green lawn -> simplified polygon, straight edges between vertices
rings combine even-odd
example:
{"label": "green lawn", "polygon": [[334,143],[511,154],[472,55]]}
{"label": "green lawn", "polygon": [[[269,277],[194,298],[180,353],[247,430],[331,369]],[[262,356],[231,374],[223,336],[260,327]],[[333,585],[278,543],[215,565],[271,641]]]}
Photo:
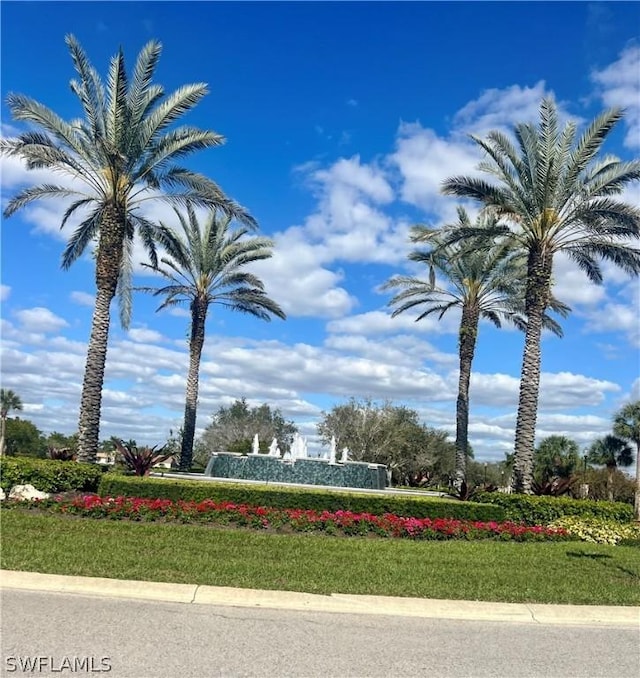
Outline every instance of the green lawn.
{"label": "green lawn", "polygon": [[333,592],[513,602],[640,605],[640,550],[630,547],[594,545],[577,542],[548,543],[472,542],[436,542],[299,535],[267,534],[248,530],[216,529],[203,526],[97,520],[46,515],[13,510],[2,512],[2,549],[0,561],[3,569],[127,579],[301,591],[327,594]]}

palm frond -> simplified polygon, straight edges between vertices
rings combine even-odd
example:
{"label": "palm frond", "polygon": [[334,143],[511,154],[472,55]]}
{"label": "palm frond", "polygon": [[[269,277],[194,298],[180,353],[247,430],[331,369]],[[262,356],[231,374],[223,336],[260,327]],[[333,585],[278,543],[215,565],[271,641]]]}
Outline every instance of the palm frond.
{"label": "palm frond", "polygon": [[5,218],[8,218],[17,211],[33,201],[45,198],[58,197],[67,197],[83,195],[77,191],[70,189],[66,187],[49,184],[44,184],[39,186],[25,188],[12,198],[8,203],[3,213]]}
{"label": "palm frond", "polygon": [[[150,40],[142,49],[139,54],[134,67],[130,87],[127,95],[131,113],[131,123],[133,127],[139,125],[148,107],[148,97],[152,82],[152,79],[162,51],[162,47],[161,43],[155,40]],[[162,93],[162,88],[158,88],[153,94],[159,97]]]}
{"label": "palm frond", "polygon": [[98,206],[91,215],[80,224],[69,239],[62,255],[62,268],[66,270],[83,254],[87,246],[97,235],[103,218],[104,206]]}
{"label": "palm frond", "polygon": [[183,86],[178,89],[156,107],[141,124],[140,128],[141,148],[147,148],[154,138],[170,125],[194,107],[209,92],[205,83],[196,83]]}

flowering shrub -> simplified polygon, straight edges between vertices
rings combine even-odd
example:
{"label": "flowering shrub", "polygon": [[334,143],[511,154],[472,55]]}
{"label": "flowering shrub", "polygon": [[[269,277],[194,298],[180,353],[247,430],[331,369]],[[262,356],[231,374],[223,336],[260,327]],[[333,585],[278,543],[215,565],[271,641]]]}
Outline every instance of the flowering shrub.
{"label": "flowering shrub", "polygon": [[203,523],[221,526],[229,525],[259,529],[270,529],[300,532],[319,532],[349,536],[374,536],[433,540],[460,539],[492,539],[522,541],[566,540],[570,537],[565,529],[553,527],[527,526],[510,522],[488,522],[441,518],[415,518],[386,514],[382,516],[348,511],[319,511],[308,509],[281,509],[251,506],[207,499],[199,502],[125,497],[101,497],[97,495],[84,495],[71,500],[61,497],[34,503],[38,508],[66,514],[73,514],[87,517],[144,521],[166,520],[187,523]]}
{"label": "flowering shrub", "polygon": [[563,529],[569,534],[591,543],[617,544],[623,541],[633,542],[640,541],[640,525],[627,523],[625,524],[610,520],[596,518],[567,516],[551,523],[548,527]]}

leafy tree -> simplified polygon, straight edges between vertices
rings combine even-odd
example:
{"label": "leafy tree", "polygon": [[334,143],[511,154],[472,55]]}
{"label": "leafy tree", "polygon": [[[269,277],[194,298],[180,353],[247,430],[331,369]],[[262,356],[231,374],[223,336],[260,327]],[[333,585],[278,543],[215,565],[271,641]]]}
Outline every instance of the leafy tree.
{"label": "leafy tree", "polygon": [[14,411],[20,411],[24,408],[22,402],[19,396],[13,391],[9,389],[0,389],[0,457],[5,453],[6,441],[6,423],[9,412]]}
{"label": "leafy tree", "polygon": [[[459,363],[459,379],[456,412],[456,464],[454,484],[459,491],[465,481],[468,438],[469,400],[469,387],[480,319],[487,319],[499,328],[505,320],[524,330],[526,326],[522,315],[524,291],[522,285],[525,269],[522,255],[503,242],[486,248],[482,239],[438,247],[438,233],[419,225],[412,229],[411,241],[415,243],[422,242],[432,243],[435,247],[429,250],[413,250],[408,259],[428,266],[429,280],[405,276],[395,276],[383,286],[387,289],[402,289],[388,303],[395,308],[392,318],[406,311],[420,310],[417,321],[437,312],[439,320],[452,309],[460,309],[461,317],[458,335]],[[496,217],[486,212],[478,217],[474,228],[479,230],[496,227]],[[458,208],[458,227],[471,227],[469,216],[463,208]],[[561,330],[558,324],[545,315],[545,325],[561,336]],[[436,271],[444,277],[449,287],[436,285]]]}
{"label": "leafy tree", "polygon": [[606,466],[608,474],[608,499],[613,502],[613,475],[618,466],[630,466],[633,462],[633,452],[631,446],[623,439],[613,435],[608,435],[595,441],[589,449],[588,455],[588,459],[591,463]]}
{"label": "leafy tree", "polygon": [[590,467],[585,471],[584,481],[588,486],[588,495],[591,500],[607,500],[612,493],[615,500],[634,505],[635,483],[635,479],[632,479],[620,470],[616,468],[611,475],[607,468],[596,468]]}
{"label": "leafy tree", "polygon": [[46,441],[47,447],[58,448],[68,448],[73,451],[77,451],[78,443],[78,434],[66,435],[55,431],[46,436]]}
{"label": "leafy tree", "polygon": [[131,310],[130,296],[131,256],[136,233],[155,263],[155,226],[142,212],[150,200],[179,205],[189,200],[199,205],[217,207],[249,224],[254,222],[243,209],[225,197],[219,187],[206,177],[174,164],[176,160],[195,151],[220,145],[224,138],[213,132],[185,125],[168,131],[172,124],[195,106],[207,92],[205,84],[184,85],[164,100],[164,88],[151,82],[162,50],[160,43],[152,40],[140,52],[131,77],[127,73],[122,50],[112,58],[107,79],[103,82],[74,36],[67,36],[66,40],[78,77],[69,84],[81,103],[84,119],[67,122],[46,106],[24,95],[10,93],[6,102],[15,120],[27,122],[31,129],[17,137],[0,140],[0,153],[21,158],[29,169],[48,169],[72,181],[59,185],[48,183],[24,189],[9,201],[4,212],[5,218],[36,200],[53,198],[72,199],[62,219],[61,228],[73,214],[81,214],[82,221],[68,241],[62,257],[62,267],[66,269],[83,254],[89,244],[96,242],[95,262],[97,291],[81,397],[79,423],[79,460],[93,462],[98,448],[101,404],[110,320],[110,307],[114,296],[119,295],[121,322],[127,326]]}
{"label": "leafy tree", "polygon": [[327,445],[334,436],[338,449],[349,448],[349,460],[384,464],[388,466],[394,483],[414,485],[430,482],[434,477],[448,473],[447,461],[453,463],[455,447],[447,439],[447,432],[428,428],[419,422],[417,413],[413,410],[387,402],[378,405],[370,399],[358,400],[351,398],[347,403],[335,406],[331,411],[323,413],[317,429],[323,443]]}
{"label": "leafy tree", "polygon": [[245,398],[241,398],[228,407],[221,406],[213,415],[211,424],[204,430],[201,443],[209,452],[224,451],[247,453],[251,451],[253,438],[257,434],[259,438],[261,452],[266,452],[273,438],[277,438],[281,451],[288,450],[298,429],[292,421],[285,420],[279,409],[273,409],[267,404],[250,408]]}
{"label": "leafy tree", "polygon": [[[501,131],[492,131],[484,138],[471,136],[488,157],[478,167],[495,180],[461,176],[450,178],[443,183],[443,193],[477,200],[507,221],[483,231],[486,238],[507,237],[527,255],[525,302],[526,328],[515,439],[514,485],[517,492],[532,492],[534,443],[538,406],[543,318],[551,297],[554,256],[562,251],[578,265],[592,282],[602,284],[603,278],[599,260],[607,260],[631,275],[640,273],[640,250],[631,246],[631,240],[640,237],[640,210],[619,197],[631,183],[640,179],[640,161],[623,162],[611,156],[599,156],[603,143],[623,116],[620,109],[609,110],[598,116],[576,141],[577,125],[571,121],[560,127],[556,104],[551,98],[541,102],[539,125],[520,123],[515,126],[516,145]],[[477,236],[477,228],[458,229],[457,239]]]}
{"label": "leafy tree", "polygon": [[613,429],[614,435],[634,443],[636,447],[636,477],[635,498],[634,502],[635,512],[635,519],[640,522],[640,399],[626,405],[614,416]]}
{"label": "leafy tree", "polygon": [[246,237],[249,230],[245,227],[231,229],[229,217],[220,218],[213,210],[201,226],[193,209],[189,204],[186,217],[176,209],[182,234],[161,224],[160,237],[168,255],[161,260],[165,267],[146,265],[167,279],[168,285],[157,288],[142,288],[166,299],[157,310],[184,303],[189,305],[191,316],[189,347],[190,357],[180,458],[180,469],[187,471],[191,465],[196,424],[200,361],[205,339],[205,327],[209,307],[216,304],[237,312],[246,313],[268,322],[273,314],[282,319],[286,317],[280,306],[266,295],[262,281],[256,276],[244,269],[251,264],[271,257],[273,242],[265,237]]}
{"label": "leafy tree", "polygon": [[6,420],[6,454],[12,456],[25,456],[42,458],[46,458],[46,441],[42,433],[31,421],[18,418],[10,418]]}
{"label": "leafy tree", "polygon": [[542,440],[535,452],[533,469],[535,481],[542,485],[556,478],[567,479],[573,476],[579,464],[579,447],[576,441],[564,436],[552,435]]}

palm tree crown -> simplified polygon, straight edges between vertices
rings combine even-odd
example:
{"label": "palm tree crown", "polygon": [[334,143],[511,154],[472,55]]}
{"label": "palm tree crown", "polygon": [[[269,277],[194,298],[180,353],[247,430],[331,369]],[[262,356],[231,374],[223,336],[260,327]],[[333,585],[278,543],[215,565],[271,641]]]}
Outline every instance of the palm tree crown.
{"label": "palm tree crown", "polygon": [[6,420],[9,412],[13,410],[23,410],[23,405],[21,399],[13,390],[7,389],[0,389],[0,456],[4,455],[6,442]]}
{"label": "palm tree crown", "polygon": [[9,412],[15,410],[19,411],[23,409],[23,405],[21,399],[13,390],[7,389],[0,389],[0,415],[3,419],[6,418]]}
{"label": "palm tree crown", "polygon": [[190,467],[195,430],[199,365],[205,334],[205,325],[209,306],[215,304],[269,321],[273,316],[285,319],[285,312],[265,292],[263,282],[254,274],[244,269],[251,263],[271,257],[273,243],[269,238],[255,236],[247,237],[249,230],[246,226],[231,229],[231,218],[211,211],[202,226],[198,220],[193,206],[189,204],[185,214],[175,209],[181,233],[161,224],[157,234],[168,254],[160,260],[164,266],[145,264],[149,268],[158,272],[168,281],[167,285],[155,288],[149,286],[143,290],[165,298],[158,310],[181,304],[189,304],[191,314],[190,359],[180,467],[186,471]]}
{"label": "palm tree crown", "polygon": [[250,225],[255,224],[245,210],[227,198],[213,181],[175,163],[192,152],[220,145],[224,139],[217,133],[188,126],[169,129],[173,123],[195,106],[207,93],[207,85],[200,83],[185,85],[164,99],[164,89],[152,81],[161,52],[161,43],[152,40],[140,52],[131,76],[127,72],[121,49],[111,60],[106,82],[102,81],[74,36],[67,36],[66,40],[78,77],[69,84],[81,105],[84,118],[67,122],[46,106],[22,94],[9,94],[7,103],[15,119],[30,124],[36,129],[0,142],[0,153],[21,158],[29,169],[49,169],[67,180],[61,183],[48,183],[23,189],[9,201],[4,213],[6,217],[34,201],[45,198],[60,198],[70,201],[62,219],[62,228],[74,214],[81,217],[80,223],[69,239],[62,257],[62,266],[66,269],[80,257],[90,243],[96,242],[96,299],[81,399],[79,430],[79,460],[93,461],[98,447],[101,400],[110,320],[109,309],[113,297],[118,293],[122,325],[128,325],[131,311],[130,298],[131,251],[136,233],[155,262],[155,226],[145,215],[144,208],[151,200],[183,205],[186,200],[209,207],[216,207]]}
{"label": "palm tree crown", "polygon": [[[640,179],[640,160],[625,162],[611,156],[597,157],[605,139],[623,116],[619,108],[604,112],[594,120],[578,139],[576,123],[568,122],[561,128],[555,101],[547,98],[541,102],[539,125],[523,123],[514,126],[515,144],[501,131],[490,132],[485,139],[471,136],[487,156],[478,168],[492,177],[494,181],[462,176],[447,179],[443,184],[443,193],[477,200],[506,220],[485,233],[490,238],[507,236],[527,254],[525,312],[527,320],[516,431],[514,477],[516,490],[530,493],[540,374],[540,340],[543,315],[550,301],[554,255],[563,251],[583,270],[592,282],[602,284],[601,260],[609,261],[631,275],[640,273],[640,250],[632,246],[631,241],[640,237],[640,210],[617,197],[632,182]],[[462,229],[456,235],[457,239],[472,236],[474,229]]]}
{"label": "palm tree crown", "polygon": [[634,502],[635,508],[635,517],[636,521],[640,522],[640,399],[627,404],[614,416],[613,425],[613,433],[620,438],[631,441],[636,445],[636,479],[635,498]]}
{"label": "palm tree crown", "polygon": [[607,468],[608,476],[607,480],[609,500],[613,502],[613,473],[618,466],[630,466],[633,462],[633,452],[631,447],[625,440],[613,435],[607,435],[602,438],[595,441],[589,449],[588,454],[589,461],[594,464],[603,465]]}

